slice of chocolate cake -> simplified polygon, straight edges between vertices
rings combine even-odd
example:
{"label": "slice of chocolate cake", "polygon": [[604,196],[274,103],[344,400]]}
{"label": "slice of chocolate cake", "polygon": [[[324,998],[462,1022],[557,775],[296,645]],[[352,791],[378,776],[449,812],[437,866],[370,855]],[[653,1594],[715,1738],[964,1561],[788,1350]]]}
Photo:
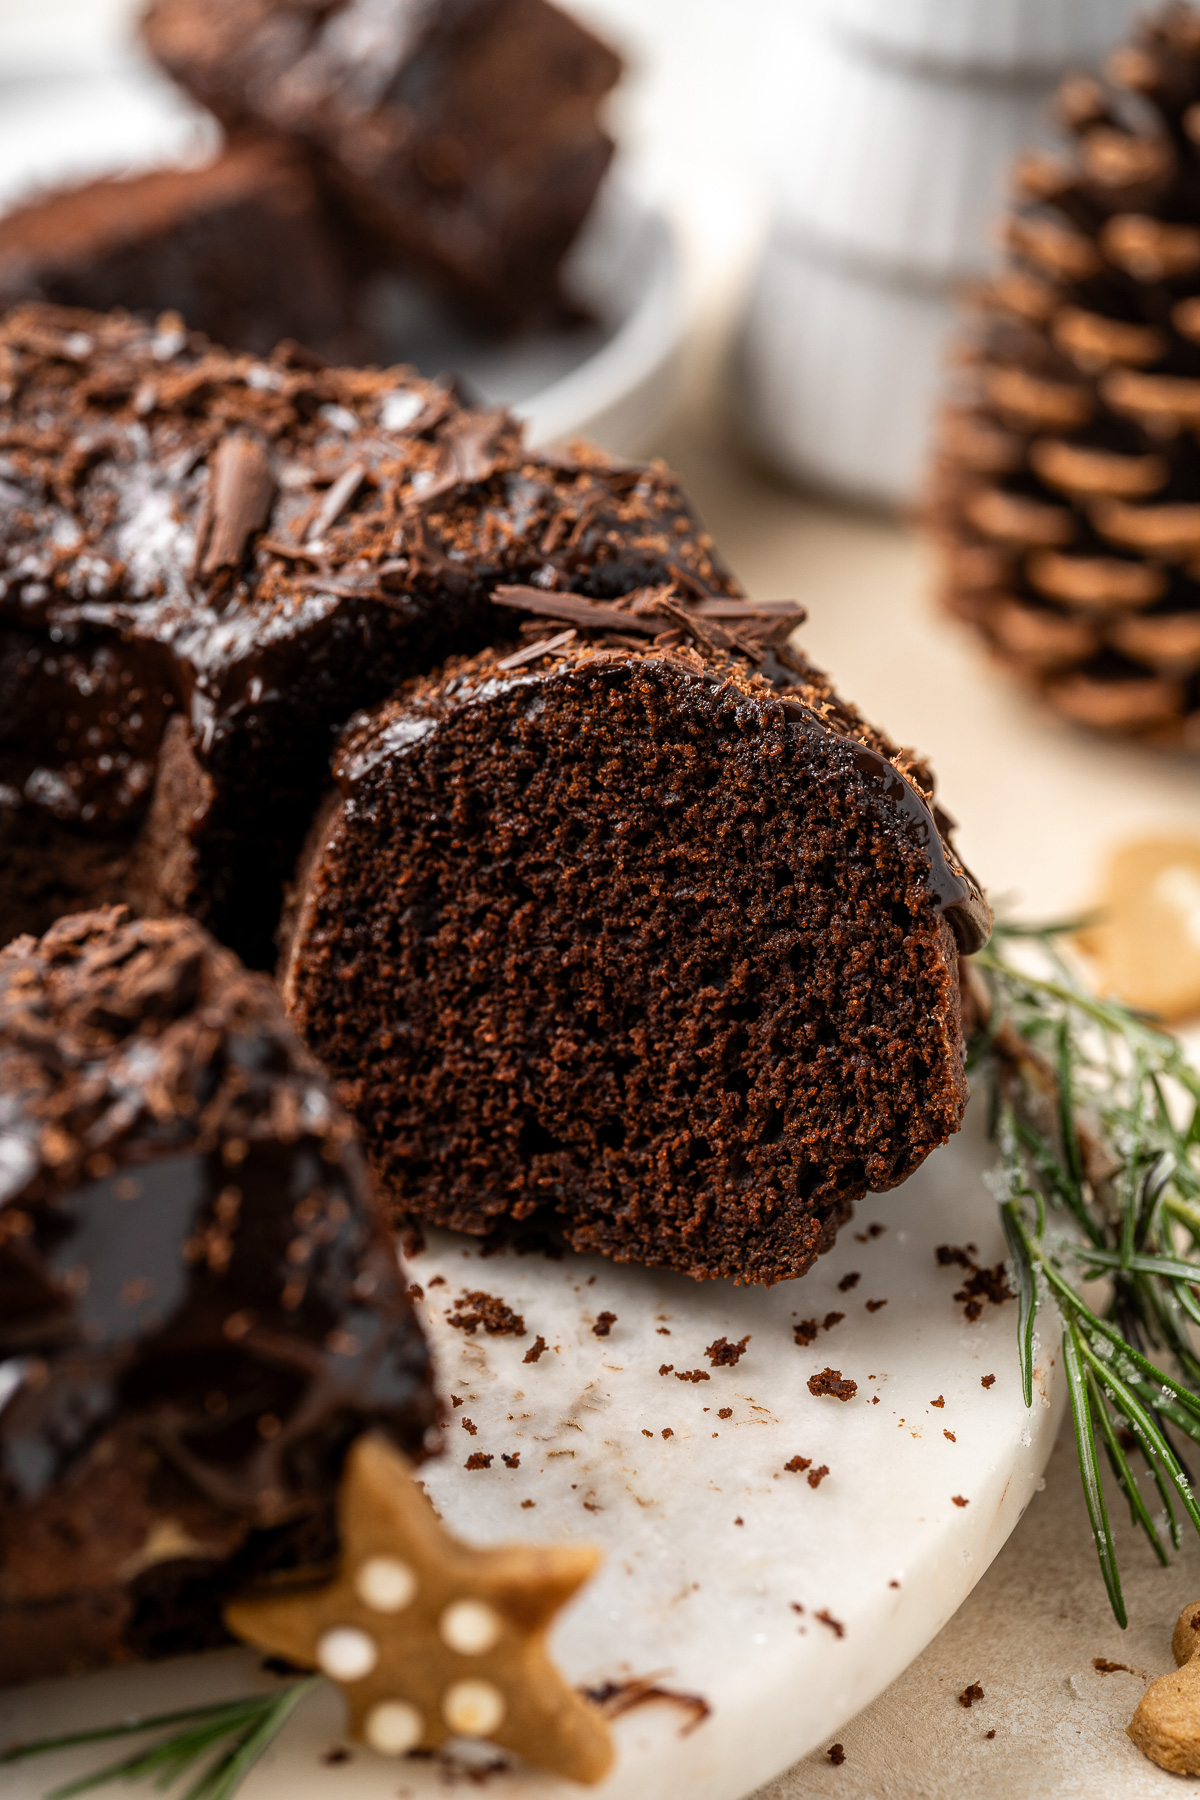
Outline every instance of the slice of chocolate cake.
{"label": "slice of chocolate cake", "polygon": [[498,601],[541,614],[524,649],[454,662],[355,724],[336,759],[337,793],[314,831],[302,872],[284,980],[290,1014],[356,1116],[382,1192],[391,1208],[483,1235],[508,1221],[625,1260],[764,1283],[804,1274],[864,1192],[894,1187],[958,1127],[966,1097],[957,956],[982,944],[991,925],[986,901],[951,849],[928,771],[841,703],[821,674],[773,646],[796,618],[718,597],[688,605],[677,589],[645,590],[603,605],[570,594],[499,590]]}
{"label": "slice of chocolate cake", "polygon": [[359,1432],[375,1428],[418,1457],[436,1413],[427,1352],[369,1190],[350,1126],[316,1066],[294,1038],[270,984],[241,970],[193,921],[134,922],[123,908],[64,918],[39,942],[26,936],[0,952],[0,1683],[224,1642],[221,1601],[259,1573],[326,1563],[335,1551],[332,1502],[346,1449]]}
{"label": "slice of chocolate cake", "polygon": [[147,43],[161,65],[231,128],[280,133],[309,145],[326,180],[381,251],[457,293],[493,323],[508,327],[528,320],[554,300],[557,269],[588,210],[613,149],[597,118],[600,104],[621,73],[619,58],[574,20],[543,0],[333,0],[333,4],[296,6],[292,0],[152,0],[142,24]]}
{"label": "slice of chocolate cake", "polygon": [[267,355],[282,338],[294,338],[327,357],[348,358],[366,345],[355,330],[350,272],[303,155],[274,142],[240,142],[203,169],[166,169],[122,179],[104,179],[44,196],[0,218],[0,308],[31,298],[99,310],[121,307],[153,318],[165,311],[177,311],[187,325],[235,348]]}
{"label": "slice of chocolate cake", "polygon": [[291,351],[264,361],[218,349],[168,323],[155,329],[123,316],[26,305],[0,319],[0,937],[43,928],[63,908],[129,898],[142,912],[190,911],[251,962],[270,964],[282,889],[328,776],[332,729],[445,657],[516,633],[516,619],[489,598],[498,581],[571,587],[601,598],[673,576],[717,593],[734,590],[671,477],[661,468],[627,468],[594,451],[569,456],[525,450],[519,425],[502,411],[463,408],[448,389],[405,370],[329,369]]}

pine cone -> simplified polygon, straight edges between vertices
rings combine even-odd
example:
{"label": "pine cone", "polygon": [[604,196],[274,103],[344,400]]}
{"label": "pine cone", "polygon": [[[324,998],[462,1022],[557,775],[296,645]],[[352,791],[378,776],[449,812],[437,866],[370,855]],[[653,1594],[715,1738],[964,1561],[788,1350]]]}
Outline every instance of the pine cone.
{"label": "pine cone", "polygon": [[1109,57],[1107,85],[1076,75],[1059,88],[1059,109],[1075,143],[1065,156],[1028,156],[1016,170],[1018,204],[1007,224],[1007,267],[979,296],[977,327],[961,356],[963,390],[941,419],[931,511],[946,552],[946,603],[953,614],[976,625],[999,656],[1072,722],[1200,750],[1200,10],[1174,4],[1142,25],[1134,41]]}

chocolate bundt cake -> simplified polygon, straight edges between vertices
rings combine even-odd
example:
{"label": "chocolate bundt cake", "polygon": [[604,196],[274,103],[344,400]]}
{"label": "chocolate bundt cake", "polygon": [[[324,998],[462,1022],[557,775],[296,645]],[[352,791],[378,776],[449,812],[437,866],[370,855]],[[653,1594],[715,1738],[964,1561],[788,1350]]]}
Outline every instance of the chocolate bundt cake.
{"label": "chocolate bundt cake", "polygon": [[360,352],[351,269],[303,156],[279,141],[238,142],[202,169],[164,169],[122,178],[103,179],[40,197],[0,217],[0,309],[28,299],[102,310],[120,306],[150,317],[173,309],[193,328],[234,348],[267,355],[282,338],[294,338],[323,355],[347,358]]}
{"label": "chocolate bundt cake", "polygon": [[557,270],[592,201],[614,149],[599,120],[600,106],[622,71],[618,57],[574,19],[545,0],[338,0],[297,6],[293,0],[151,0],[142,24],[146,42],[163,67],[234,132],[278,133],[307,146],[327,187],[386,261],[397,258],[468,303],[489,322],[507,327],[526,322],[554,301]]}
{"label": "chocolate bundt cake", "polygon": [[346,1448],[363,1429],[382,1431],[410,1456],[419,1456],[436,1412],[426,1348],[368,1187],[351,1128],[317,1067],[296,1040],[268,981],[247,974],[191,920],[136,922],[121,907],[62,919],[40,942],[24,936],[0,953],[0,1683],[224,1642],[221,1601],[259,1573],[327,1563],[335,1548],[333,1498]]}
{"label": "chocolate bundt cake", "polygon": [[191,912],[252,964],[271,964],[282,890],[328,777],[332,729],[443,659],[516,634],[516,618],[489,598],[501,581],[569,588],[601,598],[673,577],[711,594],[736,592],[670,475],[582,450],[574,455],[525,450],[519,424],[502,411],[464,408],[447,388],[402,369],[333,369],[286,349],[267,361],[218,349],[169,321],[155,329],[127,318],[27,304],[0,319],[0,938],[43,929],[64,910],[127,899],[142,913]]}
{"label": "chocolate bundt cake", "polygon": [[987,904],[952,850],[928,770],[863,721],[814,669],[778,645],[796,618],[728,597],[687,602],[677,589],[659,587],[602,604],[572,594],[500,589],[496,600],[540,615],[523,650],[455,661],[353,724],[336,757],[337,792],[315,827],[301,871],[283,979],[291,1016],[356,1116],[381,1190],[392,1209],[484,1235],[508,1221],[623,1260],[766,1283],[803,1274],[865,1191],[894,1187],[958,1127],[966,1098],[958,983],[958,952],[978,948],[991,926]]}

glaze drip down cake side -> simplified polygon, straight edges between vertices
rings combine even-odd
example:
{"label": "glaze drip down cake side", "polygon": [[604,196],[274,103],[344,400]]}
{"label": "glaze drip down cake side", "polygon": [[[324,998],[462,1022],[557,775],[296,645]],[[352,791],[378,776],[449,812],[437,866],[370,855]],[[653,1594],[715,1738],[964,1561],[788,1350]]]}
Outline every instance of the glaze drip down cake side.
{"label": "glaze drip down cake side", "polygon": [[866,1190],[894,1187],[958,1127],[966,1100],[957,957],[981,944],[991,923],[985,901],[937,828],[928,773],[843,705],[820,674],[770,641],[796,621],[733,599],[685,607],[675,590],[643,590],[609,606],[558,594],[498,590],[497,599],[541,612],[523,651],[452,663],[352,726],[335,762],[339,793],[315,826],[299,880],[283,985],[292,1016],[358,1119],[382,1192],[393,1209],[483,1235],[507,1222],[626,1260],[765,1283],[803,1274]]}
{"label": "glaze drip down cake side", "polygon": [[349,1125],[317,1066],[294,1038],[268,981],[248,975],[191,920],[137,921],[115,908],[61,919],[41,941],[23,936],[0,952],[0,1683],[226,1643],[220,1608],[231,1593],[272,1572],[323,1567],[335,1551],[334,1497],[349,1443],[372,1430],[418,1459],[437,1414],[427,1351]]}

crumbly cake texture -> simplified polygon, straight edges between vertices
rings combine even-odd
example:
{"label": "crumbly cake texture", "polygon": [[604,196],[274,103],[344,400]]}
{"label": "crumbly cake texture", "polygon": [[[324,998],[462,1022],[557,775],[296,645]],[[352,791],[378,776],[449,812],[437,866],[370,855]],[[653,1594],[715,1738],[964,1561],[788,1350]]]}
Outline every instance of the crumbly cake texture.
{"label": "crumbly cake texture", "polygon": [[98,180],[73,189],[47,194],[0,217],[0,308],[31,299],[103,311],[119,306],[152,318],[165,311],[177,311],[189,326],[233,348],[265,356],[282,339],[295,339],[326,356],[349,359],[361,349],[355,329],[352,272],[304,157],[279,141],[237,142],[204,168],[159,170],[126,178]]}
{"label": "crumbly cake texture", "polygon": [[288,0],[153,0],[142,21],[147,44],[162,66],[233,131],[276,132],[307,146],[324,181],[386,261],[398,258],[469,303],[490,322],[510,326],[527,321],[554,300],[558,267],[593,199],[614,148],[597,115],[621,71],[620,59],[572,18],[542,0],[401,0],[382,8],[368,0],[334,0],[331,5],[297,7]]}
{"label": "crumbly cake texture", "polygon": [[335,1552],[334,1495],[349,1442],[372,1429],[418,1458],[436,1413],[427,1352],[347,1120],[320,1071],[296,1040],[268,981],[248,974],[192,920],[139,921],[119,907],[63,919],[40,941],[21,937],[0,953],[0,1365],[6,1379],[0,1416],[0,1683],[225,1642],[220,1603],[250,1579],[279,1569],[326,1565]]}
{"label": "crumbly cake texture", "polygon": [[543,613],[524,652],[485,651],[411,687],[350,728],[335,765],[339,794],[315,827],[303,867],[283,986],[292,1016],[357,1119],[383,1195],[392,1209],[484,1235],[507,1222],[624,1260],[764,1283],[804,1274],[863,1192],[894,1187],[958,1127],[966,1097],[956,958],[987,936],[987,904],[937,828],[929,772],[845,706],[818,672],[759,638],[773,628],[747,601],[685,609],[674,591],[643,592],[606,606],[563,595],[508,596]]}
{"label": "crumbly cake texture", "polygon": [[446,386],[421,380],[410,369],[333,369],[286,347],[267,361],[215,348],[169,319],[149,327],[125,317],[28,304],[0,321],[0,937],[43,929],[64,908],[126,898],[142,913],[191,912],[252,964],[270,965],[282,889],[328,776],[332,729],[445,657],[517,633],[516,614],[491,603],[496,584],[529,582],[604,597],[676,577],[714,594],[736,591],[670,475],[662,467],[629,468],[584,447],[572,454],[526,451],[517,422],[501,411],[464,408]]}

